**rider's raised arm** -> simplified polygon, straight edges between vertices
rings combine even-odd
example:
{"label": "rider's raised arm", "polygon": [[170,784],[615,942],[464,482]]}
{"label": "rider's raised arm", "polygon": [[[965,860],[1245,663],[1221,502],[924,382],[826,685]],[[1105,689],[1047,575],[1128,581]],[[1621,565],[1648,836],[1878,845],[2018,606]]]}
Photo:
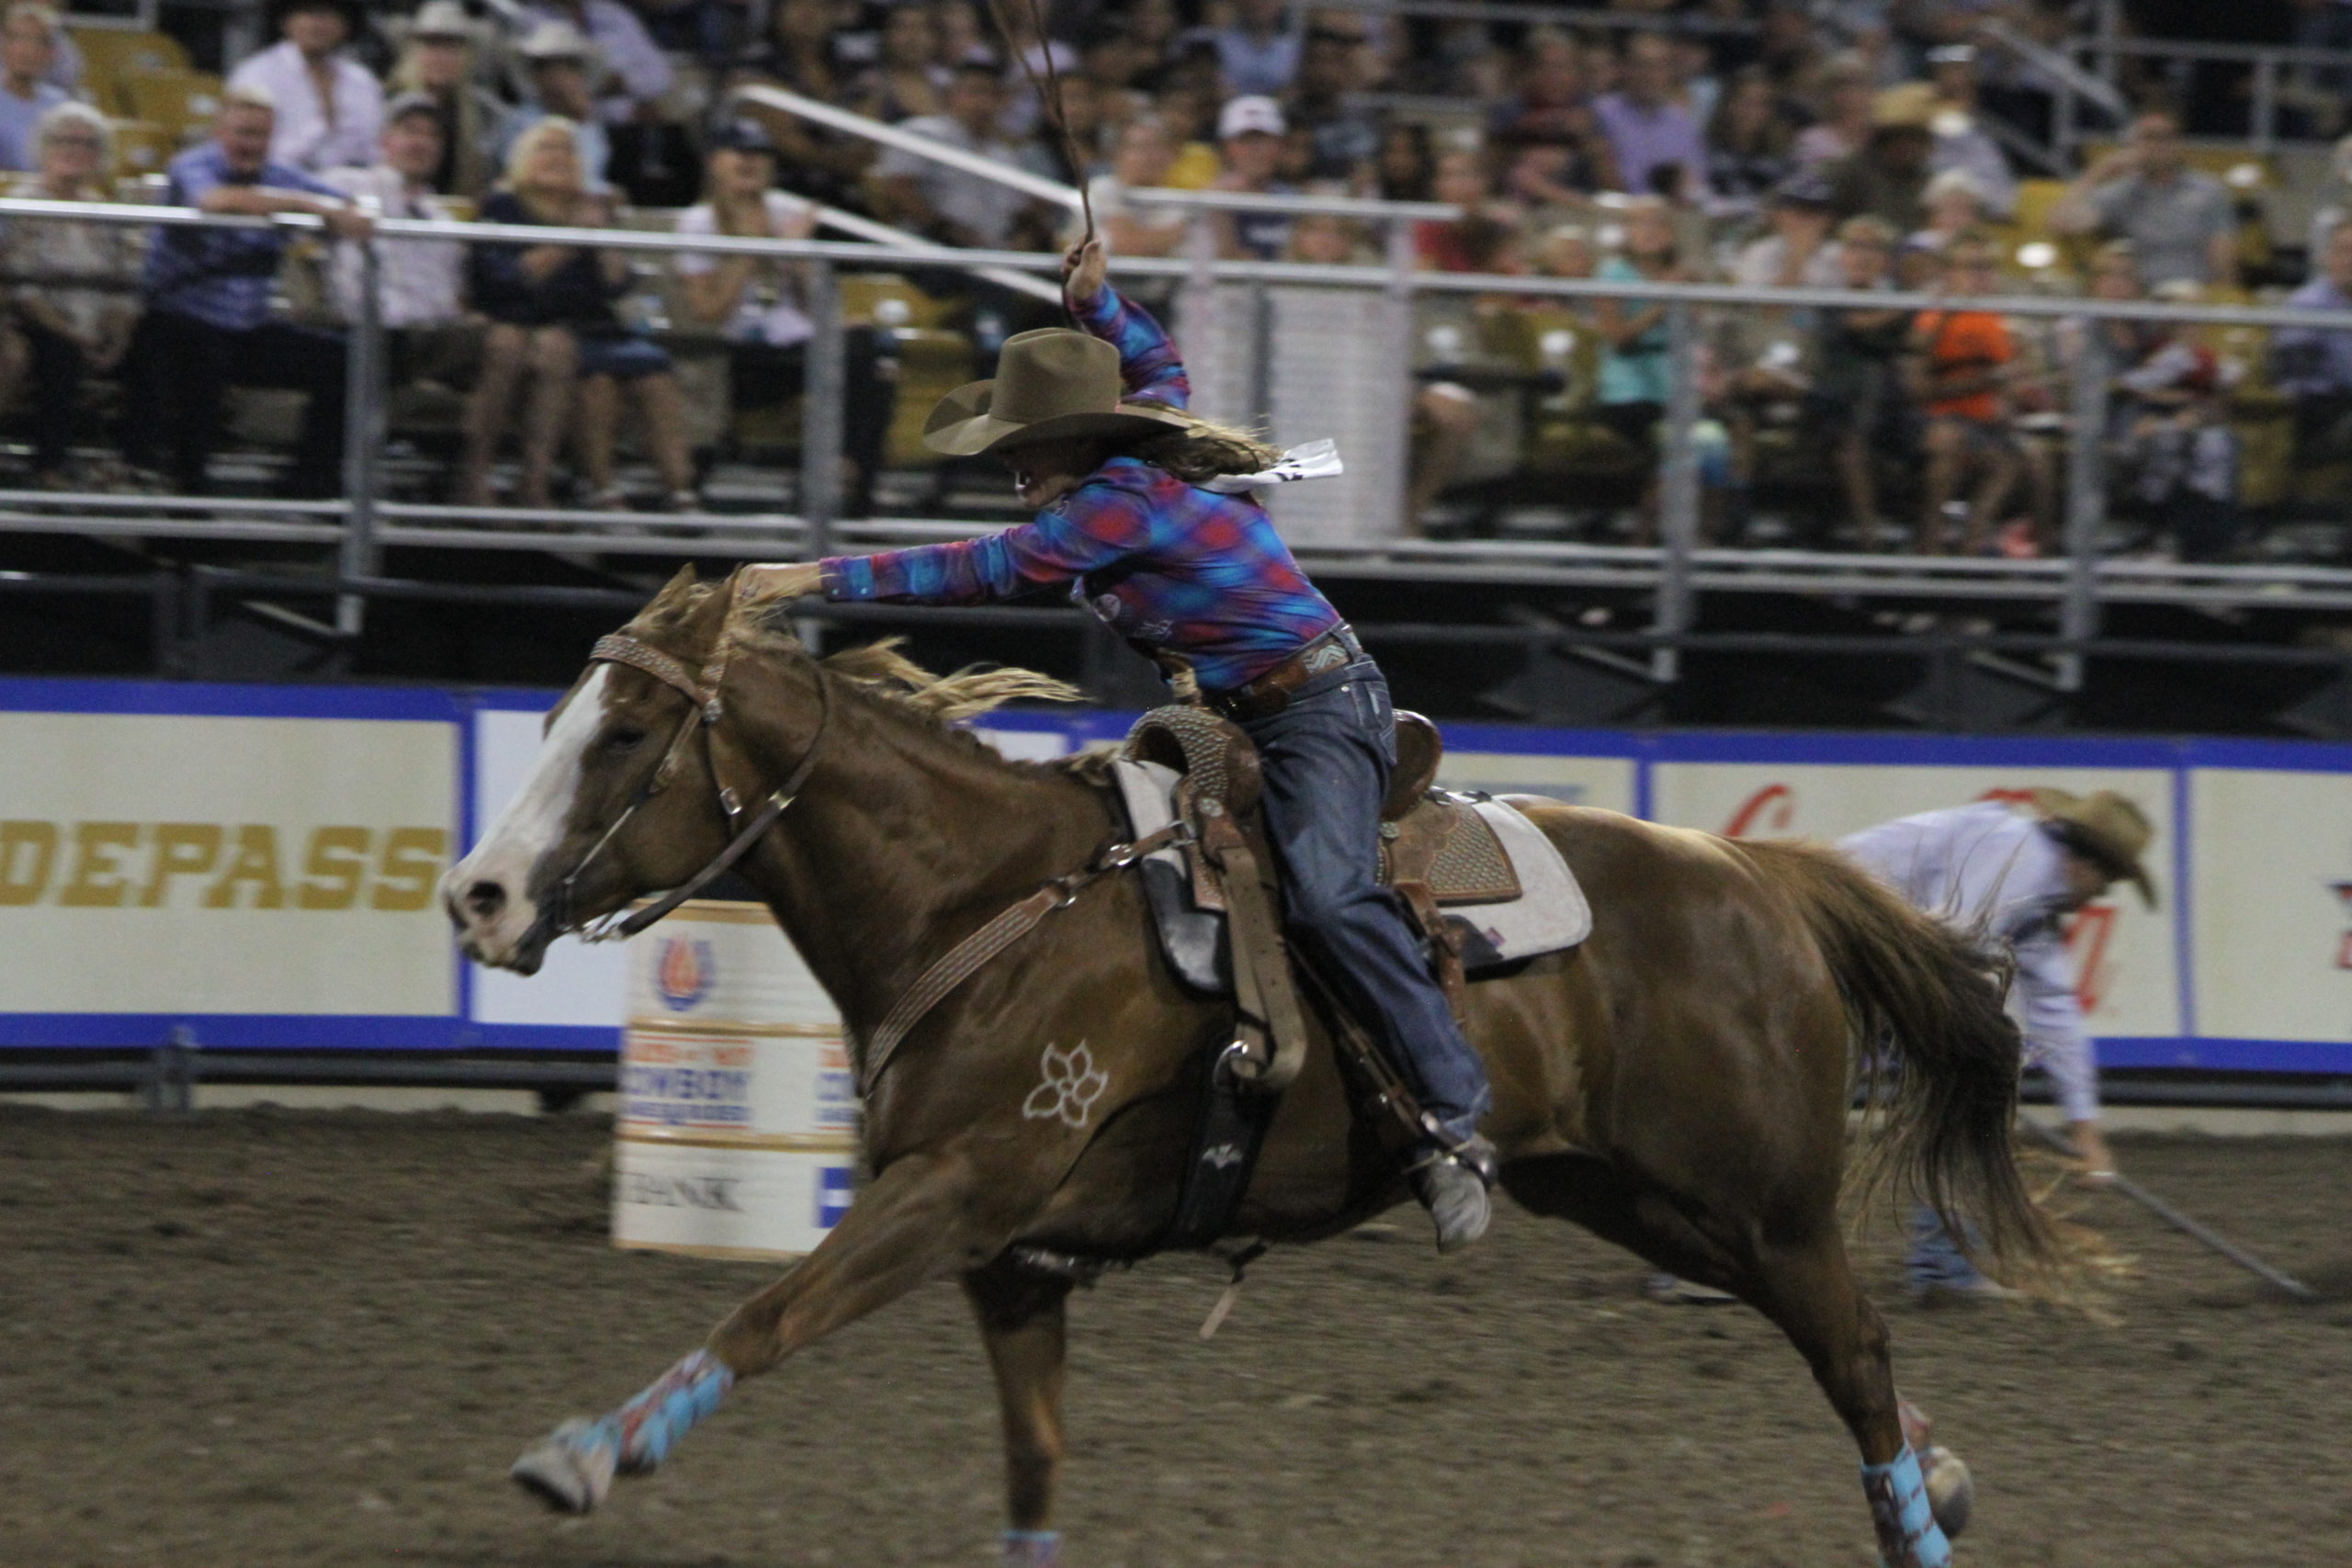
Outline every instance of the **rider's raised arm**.
{"label": "rider's raised arm", "polygon": [[821,589],[827,599],[947,604],[985,603],[1068,582],[1111,565],[1142,548],[1149,541],[1149,515],[1136,496],[1106,485],[1084,485],[1028,523],[988,536],[860,556],[830,558],[821,562]]}
{"label": "rider's raised arm", "polygon": [[1084,331],[1113,344],[1119,350],[1124,388],[1126,397],[1148,399],[1177,408],[1188,407],[1190,384],[1177,349],[1161,325],[1145,309],[1126,299],[1106,283],[1091,300],[1073,302],[1073,311]]}

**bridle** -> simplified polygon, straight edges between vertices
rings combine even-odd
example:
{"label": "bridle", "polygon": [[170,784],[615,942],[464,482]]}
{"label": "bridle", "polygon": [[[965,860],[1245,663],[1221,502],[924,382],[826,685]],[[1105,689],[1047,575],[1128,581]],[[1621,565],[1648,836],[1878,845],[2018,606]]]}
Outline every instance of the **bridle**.
{"label": "bridle", "polygon": [[719,691],[726,674],[726,654],[718,651],[698,674],[675,657],[631,637],[616,633],[597,639],[588,662],[625,665],[650,676],[685,696],[689,704],[659,765],[592,847],[551,891],[545,918],[556,935],[575,929],[571,915],[576,884],[639,808],[667,786],[695,731],[707,733],[718,802],[729,827],[735,829],[726,846],[690,878],[647,905],[630,911],[616,910],[576,929],[583,943],[627,938],[653,925],[724,874],[773,828],[807,783],[818,760],[830,721],[832,695],[822,669],[811,665],[819,695],[819,721],[805,753],[791,773],[746,819],[746,805],[734,788],[720,778],[716,730],[725,714]]}

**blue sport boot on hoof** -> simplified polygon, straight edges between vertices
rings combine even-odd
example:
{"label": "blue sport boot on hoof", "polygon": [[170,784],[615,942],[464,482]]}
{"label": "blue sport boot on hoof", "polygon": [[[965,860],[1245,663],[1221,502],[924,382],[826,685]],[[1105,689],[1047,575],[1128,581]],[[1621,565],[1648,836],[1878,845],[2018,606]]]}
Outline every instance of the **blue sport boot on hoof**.
{"label": "blue sport boot on hoof", "polygon": [[621,1446],[619,1429],[609,1418],[598,1421],[577,1417],[563,1423],[547,1438],[523,1454],[509,1470],[512,1479],[558,1510],[584,1515],[602,1503],[611,1490]]}
{"label": "blue sport boot on hoof", "polygon": [[1936,1519],[1919,1459],[1907,1443],[1895,1459],[1884,1464],[1861,1466],[1863,1485],[1876,1530],[1883,1568],[1951,1568],[1952,1554],[1949,1540]]}
{"label": "blue sport boot on hoof", "polygon": [[1002,1568],[1059,1568],[1061,1537],[1057,1531],[1007,1529],[1003,1536]]}

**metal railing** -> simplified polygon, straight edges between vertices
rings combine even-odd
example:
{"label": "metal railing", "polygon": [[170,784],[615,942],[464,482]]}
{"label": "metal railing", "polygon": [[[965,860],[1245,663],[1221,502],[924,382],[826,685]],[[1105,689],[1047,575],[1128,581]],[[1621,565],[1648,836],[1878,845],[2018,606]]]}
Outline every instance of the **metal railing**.
{"label": "metal railing", "polygon": [[[351,391],[343,501],[306,502],[0,491],[0,532],[250,540],[324,547],[343,581],[374,578],[390,546],[780,558],[981,532],[971,521],[911,516],[845,521],[837,514],[843,433],[837,396],[846,372],[833,278],[841,266],[939,268],[940,247],[387,220],[366,252],[359,318],[350,325]],[[418,505],[388,500],[381,468],[384,330],[378,308],[381,247],[423,241],[569,245],[628,253],[752,254],[806,263],[820,329],[810,347],[797,511],[694,515],[692,543],[647,529],[680,518]],[[1976,300],[1821,289],[1753,290],[1726,286],[1417,272],[1408,246],[1393,245],[1384,266],[1230,261],[1209,256],[1122,261],[1122,276],[1381,292],[1394,299],[1468,295],[1576,300],[1618,298],[1664,303],[1676,373],[1663,442],[1660,542],[1653,547],[1498,541],[1434,541],[1399,537],[1393,514],[1361,539],[1301,551],[1318,572],[1376,578],[1595,586],[1640,592],[1653,601],[1649,673],[1671,681],[1701,594],[1766,592],[2007,603],[2054,610],[2061,640],[2070,648],[2098,635],[2102,606],[2116,603],[2323,610],[2352,609],[2352,571],[2325,567],[2193,565],[2105,558],[2098,553],[2106,506],[2099,465],[2107,386],[2096,355],[2077,355],[2068,369],[2073,433],[2063,558],[2013,561],[1709,547],[1701,538],[1696,360],[1707,308],[1981,309],[2032,320],[2128,320],[2352,331],[2352,313],[2002,296]],[[39,218],[164,226],[278,227],[317,231],[315,218],[229,219],[174,209],[0,199],[0,220]],[[1036,276],[1058,270],[1057,256],[1023,252],[956,251],[954,265]],[[1410,388],[1413,337],[1395,340],[1396,386]],[[338,607],[337,629],[355,632],[365,595],[351,592]],[[2055,676],[2063,690],[2079,681],[2078,661],[2061,656]],[[1408,441],[1401,397],[1393,439]]]}

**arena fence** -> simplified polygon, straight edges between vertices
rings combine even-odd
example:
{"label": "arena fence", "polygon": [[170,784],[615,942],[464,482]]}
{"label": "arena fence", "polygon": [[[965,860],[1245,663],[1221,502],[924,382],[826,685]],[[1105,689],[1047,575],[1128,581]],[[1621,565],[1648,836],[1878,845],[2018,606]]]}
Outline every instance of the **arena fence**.
{"label": "arena fence", "polygon": [[[267,1076],[285,1056],[340,1054],[343,1077],[578,1088],[616,1048],[632,949],[559,942],[537,978],[478,969],[458,960],[433,892],[438,877],[510,796],[530,765],[554,692],[0,679],[0,1087],[146,1078],[164,1062],[177,1076]],[[2352,1092],[2352,842],[2313,836],[2312,825],[2352,820],[2352,747],[2262,742],[1629,732],[1448,724],[1444,783],[1456,787],[1533,793],[1736,836],[1836,837],[1904,813],[2048,787],[2122,789],[2143,804],[2156,830],[2149,857],[2162,901],[2153,911],[2124,893],[2094,905],[2069,925],[2079,985],[2104,1066],[2118,1072],[2253,1077],[2214,1092],[2248,1102]],[[1088,710],[997,714],[981,732],[1012,755],[1047,759],[1124,735],[1133,715]],[[379,1071],[363,1054],[412,1065]],[[640,941],[683,940],[664,926]]]}
{"label": "arena fence", "polygon": [[[2093,644],[2106,607],[2129,604],[2334,611],[2352,606],[2352,571],[2322,566],[2192,565],[2102,555],[2108,501],[2102,473],[2108,386],[2091,355],[2070,364],[2064,556],[2021,560],[1710,547],[1702,537],[1700,357],[1709,312],[1835,307],[1983,309],[2041,325],[2141,319],[2191,326],[2352,328],[2352,313],[2120,302],[2018,293],[1973,300],[1914,295],[1437,273],[1413,268],[1408,220],[1450,209],[1380,212],[1391,237],[1385,265],[1325,265],[1217,260],[1200,246],[1187,258],[1122,260],[1121,277],[1175,284],[1178,321],[1209,413],[1272,422],[1272,434],[1287,443],[1333,433],[1312,394],[1324,381],[1285,365],[1333,351],[1332,333],[1282,334],[1269,303],[1279,297],[1353,302],[1365,329],[1342,336],[1353,367],[1342,388],[1359,409],[1342,450],[1377,482],[1351,488],[1344,515],[1294,528],[1289,508],[1306,505],[1312,483],[1272,502],[1303,557],[1326,575],[1620,589],[1648,598],[1653,643],[1640,667],[1652,681],[1673,681],[1702,594],[1817,592],[1890,601],[1963,601],[2050,612],[2063,644]],[[349,328],[350,391],[344,499],[317,502],[0,491],[0,532],[266,542],[316,547],[344,586],[334,626],[354,632],[387,548],[567,550],[675,557],[683,546],[650,515],[429,506],[389,499],[381,468],[385,423],[384,343],[375,288],[384,247],[423,241],[572,244],[658,259],[686,252],[782,257],[807,264],[812,340],[796,510],[694,517],[695,557],[779,558],[971,535],[984,524],[916,516],[841,519],[844,334],[837,283],[842,268],[983,269],[1049,279],[1059,265],[1053,255],[843,242],[690,237],[631,231],[387,220],[364,254],[363,310]],[[1656,546],[1408,538],[1401,527],[1411,391],[1422,346],[1411,322],[1419,301],[1518,299],[1569,302],[1611,297],[1664,302],[1676,373],[1664,429],[1659,541]],[[162,226],[264,224],[316,233],[315,219],[227,219],[175,208],[6,199],[0,217]],[[1140,191],[1136,198],[1208,212],[1251,199]],[[1361,211],[1370,204],[1283,197],[1285,211]],[[2065,653],[2049,667],[2059,691],[2080,685],[2079,659]]]}

